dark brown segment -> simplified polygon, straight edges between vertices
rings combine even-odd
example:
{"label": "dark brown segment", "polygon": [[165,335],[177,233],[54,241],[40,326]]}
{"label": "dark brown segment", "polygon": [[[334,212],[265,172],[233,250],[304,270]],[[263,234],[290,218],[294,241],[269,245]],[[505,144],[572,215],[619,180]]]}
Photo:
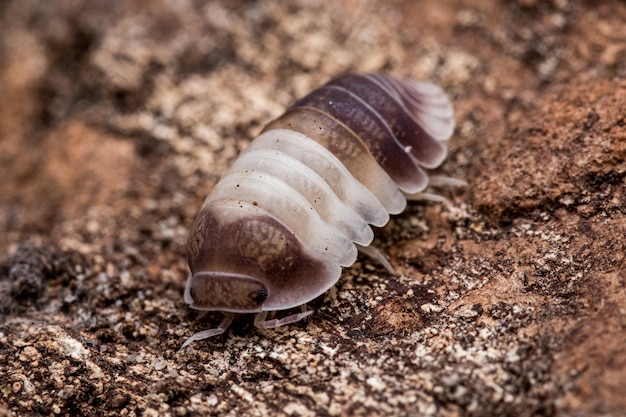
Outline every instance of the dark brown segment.
{"label": "dark brown segment", "polygon": [[[424,166],[430,168],[436,167],[446,155],[446,146],[429,135],[419,124],[404,104],[379,84],[365,76],[358,74],[348,74],[332,80],[327,84],[345,88],[359,97],[373,108],[389,126],[399,141],[405,146],[410,146],[412,155]],[[383,80],[390,78],[381,74],[376,74],[371,76]],[[399,83],[393,83],[394,88]]]}
{"label": "dark brown segment", "polygon": [[416,159],[406,152],[405,146],[400,143],[381,116],[370,106],[354,94],[344,88],[335,86],[324,86],[314,91],[307,96],[297,101],[290,109],[301,107],[312,107],[317,108],[337,119],[348,127],[365,142],[372,155],[378,163],[389,175],[403,191],[410,193],[421,191],[427,185],[427,176],[420,167]]}
{"label": "dark brown segment", "polygon": [[267,212],[251,203],[231,200],[218,200],[202,207],[192,229],[188,244],[188,260],[192,278],[190,292],[194,302],[191,307],[199,309],[238,312],[250,312],[261,311],[261,304],[265,310],[279,310],[301,305],[323,293],[339,278],[341,269],[339,265],[328,260],[321,253],[306,249],[292,231]]}

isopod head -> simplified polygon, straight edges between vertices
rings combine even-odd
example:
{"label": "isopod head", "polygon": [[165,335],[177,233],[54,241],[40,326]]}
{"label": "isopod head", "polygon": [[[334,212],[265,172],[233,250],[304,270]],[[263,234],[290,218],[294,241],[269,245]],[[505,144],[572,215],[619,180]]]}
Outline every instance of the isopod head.
{"label": "isopod head", "polygon": [[246,275],[232,273],[208,272],[203,272],[195,273],[190,279],[185,297],[192,308],[200,309],[215,308],[223,309],[230,308],[235,309],[239,312],[253,312],[260,311],[262,304],[268,297],[268,293],[267,286],[260,280],[254,277]]}
{"label": "isopod head", "polygon": [[278,219],[253,203],[243,201],[223,199],[209,202],[203,206],[192,228],[187,248],[190,274],[185,291],[185,300],[193,309],[239,313],[251,313],[265,311],[283,310],[299,306],[324,293],[335,283],[341,272],[340,266],[318,251],[307,249],[295,234]]}

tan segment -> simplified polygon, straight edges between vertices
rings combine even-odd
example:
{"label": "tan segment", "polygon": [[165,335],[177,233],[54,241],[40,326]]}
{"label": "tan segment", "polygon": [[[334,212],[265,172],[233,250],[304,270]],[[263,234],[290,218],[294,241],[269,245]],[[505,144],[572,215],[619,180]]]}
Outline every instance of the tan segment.
{"label": "tan segment", "polygon": [[352,175],[356,179],[372,192],[390,214],[397,214],[403,211],[406,205],[406,201],[402,194],[389,176],[378,164],[363,141],[348,127],[331,116],[318,109],[310,107],[299,107],[290,110],[266,126],[264,132],[275,129],[287,129],[299,132],[314,140],[323,146],[339,159]]}
{"label": "tan segment", "polygon": [[380,202],[365,186],[355,179],[342,162],[327,149],[312,139],[303,134],[293,130],[281,129],[276,129],[263,133],[251,143],[248,150],[263,149],[279,150],[295,158],[314,171],[328,184],[339,199],[350,207],[364,219],[376,219],[370,224],[383,225],[387,223],[389,215],[385,208]]}

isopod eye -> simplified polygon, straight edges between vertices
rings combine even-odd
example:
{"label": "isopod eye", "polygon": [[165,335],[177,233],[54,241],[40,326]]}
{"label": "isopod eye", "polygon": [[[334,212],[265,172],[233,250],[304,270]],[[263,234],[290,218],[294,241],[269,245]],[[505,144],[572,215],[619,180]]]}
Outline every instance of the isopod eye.
{"label": "isopod eye", "polygon": [[255,293],[253,297],[256,302],[261,303],[267,299],[268,295],[267,291],[263,288],[261,289],[260,289]]}
{"label": "isopod eye", "polygon": [[202,271],[196,273],[188,279],[185,295],[185,299],[191,308],[211,311],[250,312],[261,312],[262,304],[269,296],[269,291],[261,280],[247,275],[221,272],[206,272]]}

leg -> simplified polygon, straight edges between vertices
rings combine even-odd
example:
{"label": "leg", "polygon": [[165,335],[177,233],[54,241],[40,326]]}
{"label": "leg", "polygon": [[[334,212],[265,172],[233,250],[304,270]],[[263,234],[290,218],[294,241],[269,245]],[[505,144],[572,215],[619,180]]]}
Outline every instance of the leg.
{"label": "leg", "polygon": [[198,341],[224,333],[225,331],[232,322],[235,314],[228,312],[222,312],[225,316],[223,320],[217,328],[209,329],[204,331],[198,332],[193,335],[182,345],[181,349],[182,349],[194,341]]}
{"label": "leg", "polygon": [[449,201],[444,197],[437,194],[420,192],[413,194],[405,194],[406,199],[412,201],[422,201],[443,202]]}
{"label": "leg", "polygon": [[[466,181],[459,179],[445,176],[441,175],[430,175],[429,178],[428,187],[444,187],[448,186],[457,187],[464,187],[468,185]],[[422,201],[445,202],[449,201],[444,197],[437,194],[423,192],[419,192],[414,194],[405,194],[406,200],[417,201]]]}
{"label": "leg", "polygon": [[459,179],[442,175],[429,175],[429,181],[428,186],[445,186],[464,187],[468,185],[466,181]]}
{"label": "leg", "polygon": [[372,258],[377,261],[389,272],[393,274],[396,272],[393,267],[380,250],[373,246],[367,246],[367,247],[355,244],[358,250],[362,253]]}
{"label": "leg", "polygon": [[269,328],[274,328],[293,323],[297,322],[310,315],[315,311],[313,310],[308,310],[306,305],[302,305],[302,312],[293,314],[290,315],[281,319],[277,319],[265,320],[267,315],[267,311],[259,312],[255,318],[254,323],[255,327],[264,329]]}

